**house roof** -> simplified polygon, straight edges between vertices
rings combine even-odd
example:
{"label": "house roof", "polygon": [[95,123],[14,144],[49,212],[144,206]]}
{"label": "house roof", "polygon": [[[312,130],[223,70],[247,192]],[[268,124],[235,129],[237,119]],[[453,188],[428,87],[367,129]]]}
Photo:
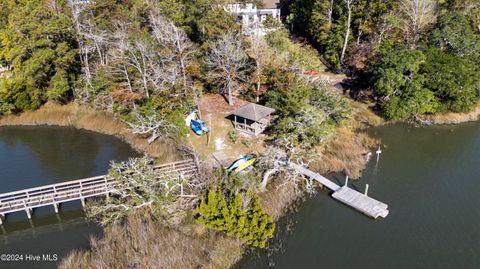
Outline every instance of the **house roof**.
{"label": "house roof", "polygon": [[234,111],[232,114],[241,117],[254,121],[258,121],[266,117],[275,112],[275,110],[271,108],[264,106],[252,103],[248,103],[248,104],[242,106]]}
{"label": "house roof", "polygon": [[[280,8],[280,0],[263,0],[262,3],[262,9],[276,9]],[[227,3],[233,4],[241,2],[238,0],[227,0]],[[248,1],[247,2],[248,4]]]}
{"label": "house roof", "polygon": [[268,9],[276,9],[280,7],[280,0],[263,0],[263,8]]}

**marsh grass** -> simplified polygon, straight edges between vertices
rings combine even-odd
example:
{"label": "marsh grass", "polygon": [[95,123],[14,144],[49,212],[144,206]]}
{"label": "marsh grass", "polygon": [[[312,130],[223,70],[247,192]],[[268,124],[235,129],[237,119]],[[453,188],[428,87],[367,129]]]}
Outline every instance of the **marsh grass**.
{"label": "marsh grass", "polygon": [[0,117],[0,126],[15,125],[41,125],[64,126],[69,126],[115,136],[123,140],[139,152],[145,153],[155,158],[160,162],[167,162],[176,160],[180,158],[174,145],[167,142],[156,141],[152,144],[148,144],[147,139],[134,134],[121,122],[115,118],[113,114],[96,110],[88,107],[80,107],[74,104],[61,105],[49,103],[35,111],[29,111],[16,115],[6,115]]}
{"label": "marsh grass", "polygon": [[291,184],[283,184],[284,180],[281,176],[277,176],[271,178],[273,179],[267,186],[267,190],[259,194],[262,206],[265,212],[271,216],[275,220],[277,220],[288,212],[294,206],[296,201],[300,200],[304,194],[296,192],[294,186]]}
{"label": "marsh grass", "polygon": [[476,106],[471,112],[463,113],[439,113],[432,115],[427,116],[427,119],[433,123],[434,124],[455,124],[472,121],[476,121],[480,119],[480,101]]}
{"label": "marsh grass", "polygon": [[349,128],[343,127],[337,129],[335,137],[321,155],[321,159],[311,164],[311,168],[322,173],[333,172],[342,172],[352,178],[359,178],[363,169],[365,168],[367,161],[367,153],[372,149],[379,144],[378,140],[366,134],[359,131],[355,131]]}
{"label": "marsh grass", "polygon": [[381,125],[385,123],[385,119],[380,116],[374,112],[372,108],[374,104],[369,104],[361,102],[357,102],[349,99],[349,103],[352,108],[352,112],[354,120],[352,124],[354,128],[362,128],[366,126],[377,126]]}
{"label": "marsh grass", "polygon": [[197,224],[183,225],[179,228],[173,228],[163,224],[161,220],[156,218],[147,211],[132,213],[126,223],[109,228],[102,239],[91,238],[91,251],[74,251],[60,263],[59,268],[63,269],[110,268],[120,269],[127,268],[148,268],[152,269],[161,268],[228,268],[236,262],[241,256],[241,245],[239,240],[212,231],[208,231]]}

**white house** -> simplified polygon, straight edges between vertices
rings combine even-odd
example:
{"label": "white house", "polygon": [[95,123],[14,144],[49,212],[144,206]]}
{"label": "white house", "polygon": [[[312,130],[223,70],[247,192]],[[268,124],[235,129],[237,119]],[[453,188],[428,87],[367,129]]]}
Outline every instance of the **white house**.
{"label": "white house", "polygon": [[262,0],[263,4],[261,8],[259,8],[252,3],[244,3],[246,4],[239,3],[235,0],[229,0],[230,3],[225,6],[226,10],[232,13],[237,15],[242,24],[243,29],[244,33],[249,34],[253,33],[260,34],[265,34],[266,29],[263,29],[262,24],[268,17],[272,18],[279,22],[280,22],[281,11],[280,6],[280,0]]}

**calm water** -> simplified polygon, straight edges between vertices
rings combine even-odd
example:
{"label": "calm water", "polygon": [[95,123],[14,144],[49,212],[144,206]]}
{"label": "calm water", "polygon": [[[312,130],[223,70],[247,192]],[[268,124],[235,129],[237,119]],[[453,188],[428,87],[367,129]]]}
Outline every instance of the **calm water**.
{"label": "calm water", "polygon": [[[116,138],[87,131],[61,127],[40,127],[0,127],[0,193],[98,175],[105,174],[108,169],[110,160],[124,160],[137,155],[129,146]],[[60,214],[55,214],[52,207],[43,207],[35,210],[32,220],[28,221],[25,212],[20,212],[9,214],[5,223],[0,229],[0,254],[32,254],[36,255],[49,254],[56,254],[61,258],[73,249],[88,247],[90,235],[98,235],[102,232],[99,227],[86,221],[82,212],[80,202],[70,202],[61,205]],[[56,268],[55,262],[15,262],[5,263],[0,261],[0,268]]]}
{"label": "calm water", "polygon": [[[270,264],[277,268],[378,268],[433,269],[450,268],[473,269],[480,268],[480,123],[473,123],[456,126],[447,126],[423,128],[414,128],[403,125],[386,126],[372,131],[385,145],[377,167],[372,159],[362,179],[352,184],[362,192],[366,183],[370,184],[369,194],[389,204],[390,214],[385,220],[374,221],[352,210],[330,198],[327,192],[323,191],[302,205],[297,213],[292,214],[282,220],[274,245],[280,250],[269,255],[262,250],[246,256],[236,268],[268,268]],[[293,226],[293,231],[287,234],[285,226]]]}

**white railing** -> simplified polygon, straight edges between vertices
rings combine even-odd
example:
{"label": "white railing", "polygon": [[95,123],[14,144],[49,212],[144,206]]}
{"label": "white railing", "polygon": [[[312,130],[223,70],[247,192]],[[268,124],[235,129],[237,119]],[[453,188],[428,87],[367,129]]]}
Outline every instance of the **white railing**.
{"label": "white railing", "polygon": [[[3,216],[8,213],[25,210],[28,212],[32,209],[43,206],[52,205],[56,206],[60,203],[88,198],[107,194],[115,188],[115,181],[103,175],[89,178],[64,182],[16,191],[0,194],[0,215]],[[197,172],[197,167],[194,161],[190,159],[160,165],[153,167],[157,172],[168,175],[180,173],[186,176],[191,176]]]}

